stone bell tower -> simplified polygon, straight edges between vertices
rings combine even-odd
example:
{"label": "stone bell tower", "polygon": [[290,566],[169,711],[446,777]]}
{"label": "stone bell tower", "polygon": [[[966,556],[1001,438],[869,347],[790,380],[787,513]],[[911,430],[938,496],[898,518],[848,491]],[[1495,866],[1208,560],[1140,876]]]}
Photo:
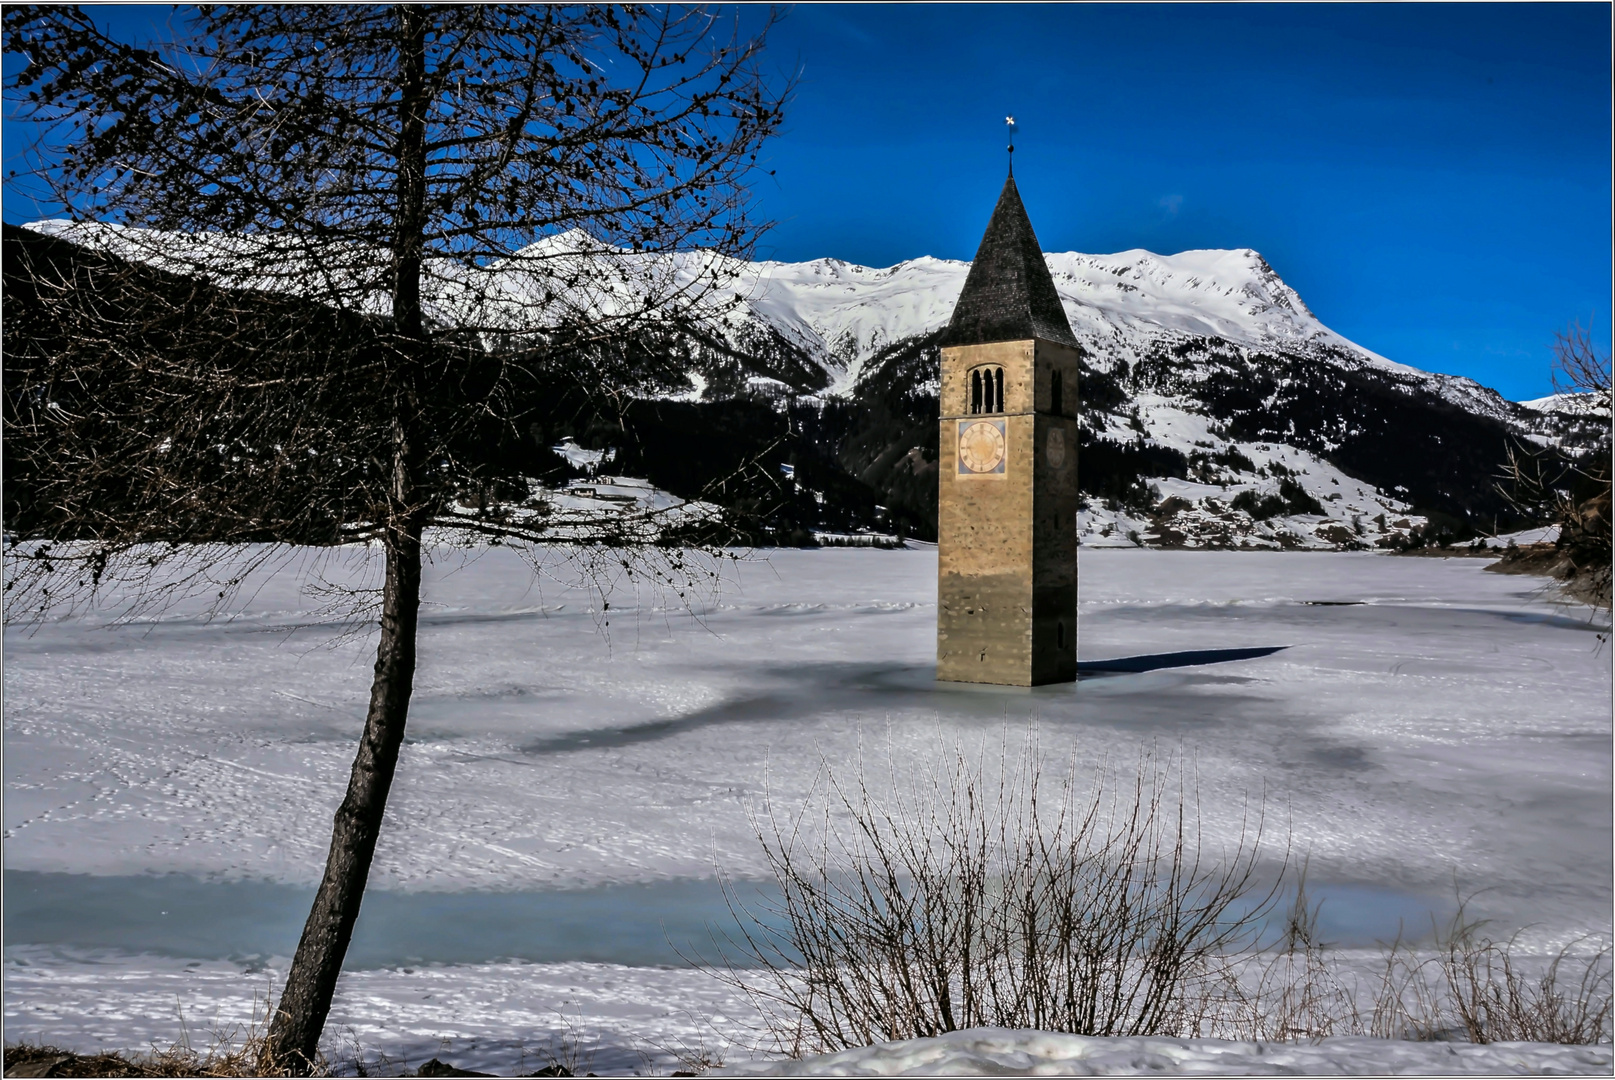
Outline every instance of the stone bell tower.
{"label": "stone bell tower", "polygon": [[939,512],[938,680],[1028,686],[1076,679],[1077,515],[1076,409],[1079,349],[1011,174],[997,202],[942,341]]}

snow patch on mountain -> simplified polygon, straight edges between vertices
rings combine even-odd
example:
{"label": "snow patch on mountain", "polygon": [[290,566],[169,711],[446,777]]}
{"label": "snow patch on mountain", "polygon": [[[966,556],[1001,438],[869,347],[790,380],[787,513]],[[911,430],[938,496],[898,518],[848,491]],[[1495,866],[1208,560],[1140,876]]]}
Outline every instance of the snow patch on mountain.
{"label": "snow patch on mountain", "polygon": [[[1409,504],[1345,473],[1313,453],[1282,443],[1253,443],[1225,440],[1210,417],[1183,409],[1176,399],[1142,393],[1135,400],[1137,422],[1147,434],[1114,424],[1102,434],[1113,442],[1137,438],[1144,443],[1176,450],[1191,458],[1191,472],[1187,478],[1159,477],[1151,483],[1152,509],[1145,510],[1110,500],[1087,500],[1078,516],[1078,543],[1085,547],[1155,547],[1314,550],[1385,548],[1405,539],[1428,520],[1411,512]],[[1293,505],[1268,513],[1250,507],[1282,501],[1286,483],[1312,499],[1321,513],[1298,512]]]}
{"label": "snow patch on mountain", "polygon": [[1571,392],[1567,393],[1557,393],[1540,398],[1517,402],[1519,406],[1537,413],[1560,414],[1582,417],[1609,416],[1608,398],[1604,395],[1588,392]]}
{"label": "snow patch on mountain", "polygon": [[[428,254],[422,264],[422,309],[429,323],[441,328],[503,333],[541,333],[563,323],[609,324],[650,319],[676,311],[733,330],[738,297],[722,285],[742,278],[745,264],[706,252],[635,252],[600,241],[576,229],[546,237],[500,259],[479,261],[454,254]],[[49,219],[25,226],[33,231],[171,273],[203,278],[223,287],[294,295],[372,316],[391,315],[390,254],[386,249],[293,234],[184,233],[139,229],[117,224]]]}

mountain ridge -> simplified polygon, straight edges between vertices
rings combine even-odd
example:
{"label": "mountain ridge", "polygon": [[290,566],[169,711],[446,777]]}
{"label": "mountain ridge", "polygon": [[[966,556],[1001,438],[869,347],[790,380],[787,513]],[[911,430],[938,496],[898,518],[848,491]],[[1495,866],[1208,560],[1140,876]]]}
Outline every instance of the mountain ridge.
{"label": "mountain ridge", "polygon": [[[1084,540],[1190,546],[1392,547],[1495,530],[1513,511],[1496,487],[1512,444],[1556,449],[1584,445],[1600,420],[1555,402],[1513,403],[1471,379],[1422,371],[1377,354],[1328,328],[1256,250],[1242,247],[1159,255],[1139,248],[1113,254],[1043,253],[1084,360],[1078,395]],[[922,537],[934,530],[939,342],[972,264],[924,256],[877,269],[830,257],[801,262],[720,260],[706,253],[624,253],[579,233],[546,238],[503,263],[471,268],[434,262],[428,301],[438,326],[455,330],[457,319],[502,319],[542,334],[558,268],[588,284],[555,304],[585,313],[719,276],[696,310],[707,326],[687,356],[689,389],[665,399],[695,408],[748,399],[769,405],[794,441],[793,460],[818,459],[790,485],[809,516],[841,500],[840,527],[895,527]],[[275,286],[274,259],[293,266],[309,252],[261,238],[143,234],[115,226],[43,222],[36,231],[123,249],[137,259],[188,258],[196,272]],[[496,285],[493,303],[467,302],[467,283]],[[635,407],[638,423],[655,426],[653,398]],[[586,434],[557,418],[551,435]],[[588,436],[605,447],[610,424]],[[622,439],[653,438],[622,427]],[[647,471],[667,464],[643,454]],[[677,422],[700,427],[696,412]]]}
{"label": "mountain ridge", "polygon": [[[1214,336],[1246,347],[1311,351],[1328,345],[1361,363],[1416,380],[1452,400],[1501,419],[1518,419],[1518,405],[1468,377],[1431,372],[1387,358],[1328,328],[1256,250],[1240,249],[1194,249],[1167,256],[1136,248],[1103,256],[1076,252],[1044,253],[1073,330],[1098,370],[1109,370],[1114,359],[1137,360],[1136,337],[1171,340]],[[829,393],[851,393],[869,360],[883,348],[945,327],[971,263],[922,256],[877,269],[830,257],[798,262],[770,260],[746,264],[730,290],[756,321],[765,324],[826,368]]]}
{"label": "mountain ridge", "polygon": [[[480,271],[501,279],[506,303],[541,304],[526,264],[543,269],[563,260],[588,260],[596,266],[620,263],[602,293],[634,276],[650,278],[665,264],[670,281],[689,282],[717,270],[724,279],[707,302],[714,324],[733,346],[745,351],[762,328],[826,371],[825,393],[850,394],[868,362],[880,349],[945,327],[972,263],[923,255],[879,269],[828,256],[800,262],[720,260],[703,251],[645,254],[616,249],[576,229],[536,241]],[[1516,404],[1467,377],[1431,372],[1383,356],[1328,328],[1264,258],[1253,248],[1192,249],[1167,256],[1137,248],[1105,255],[1074,252],[1043,253],[1073,330],[1098,370],[1108,370],[1113,359],[1137,360],[1133,339],[1214,337],[1252,348],[1304,350],[1330,346],[1356,360],[1439,387],[1443,396],[1501,418],[1519,416]],[[280,290],[276,272],[263,271],[271,242],[262,237],[163,234],[106,224],[44,219],[24,228],[183,272],[205,271],[225,285]],[[464,289],[466,267],[440,257],[428,276],[445,326],[466,313],[454,294]],[[365,282],[362,254],[331,264],[355,282],[342,287],[365,290],[362,310],[385,311],[385,292]],[[310,251],[292,244],[284,256],[290,269],[299,270]]]}

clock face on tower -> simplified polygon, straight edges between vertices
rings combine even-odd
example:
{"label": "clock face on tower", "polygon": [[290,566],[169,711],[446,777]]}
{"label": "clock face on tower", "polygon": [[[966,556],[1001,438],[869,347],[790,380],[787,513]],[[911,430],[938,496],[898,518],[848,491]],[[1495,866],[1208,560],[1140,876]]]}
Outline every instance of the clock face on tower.
{"label": "clock face on tower", "polygon": [[959,421],[958,436],[958,471],[961,476],[1003,475],[1005,471],[1006,451],[1005,424],[1003,420],[989,421]]}

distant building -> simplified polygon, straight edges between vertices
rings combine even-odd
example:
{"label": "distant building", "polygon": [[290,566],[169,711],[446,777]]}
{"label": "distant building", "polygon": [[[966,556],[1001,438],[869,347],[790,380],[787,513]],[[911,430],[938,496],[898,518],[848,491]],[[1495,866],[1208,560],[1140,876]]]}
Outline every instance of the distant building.
{"label": "distant building", "polygon": [[1035,685],[1076,679],[1077,513],[1076,411],[1079,349],[1012,176],[1004,185],[942,341],[939,529],[938,679],[1012,685]]}

